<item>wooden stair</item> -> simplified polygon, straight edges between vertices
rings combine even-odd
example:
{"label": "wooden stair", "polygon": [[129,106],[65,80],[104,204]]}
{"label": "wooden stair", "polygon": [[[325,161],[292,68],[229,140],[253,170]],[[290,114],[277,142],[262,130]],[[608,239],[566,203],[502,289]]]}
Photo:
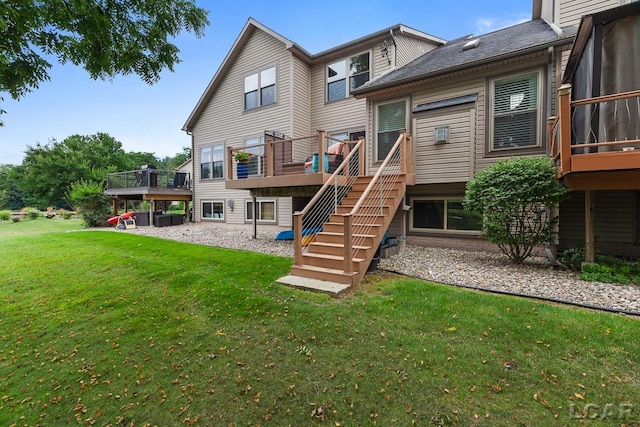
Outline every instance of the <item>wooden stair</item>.
{"label": "wooden stair", "polygon": [[[381,204],[379,195],[370,193],[368,197],[362,201],[361,205],[366,213],[355,213],[352,218],[352,226],[355,231],[350,238],[360,243],[353,246],[351,266],[351,272],[345,271],[344,250],[345,235],[344,214],[349,214],[359,201],[373,177],[369,176],[359,176],[339,205],[336,210],[322,226],[322,231],[316,234],[314,240],[308,244],[306,252],[302,254],[302,263],[294,265],[289,275],[350,286],[357,285],[363,278],[391,221],[402,202],[406,189],[406,175],[400,175],[392,185]],[[365,231],[358,232],[358,228]]]}

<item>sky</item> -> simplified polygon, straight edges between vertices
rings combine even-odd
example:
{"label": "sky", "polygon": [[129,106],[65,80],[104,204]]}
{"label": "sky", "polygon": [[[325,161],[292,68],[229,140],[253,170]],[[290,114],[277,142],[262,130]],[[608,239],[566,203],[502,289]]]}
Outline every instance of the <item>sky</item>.
{"label": "sky", "polygon": [[15,102],[7,93],[0,93],[0,108],[7,111],[0,118],[5,124],[0,129],[0,164],[21,164],[28,146],[44,145],[53,140],[61,141],[72,134],[91,135],[101,132],[107,133],[120,141],[127,152],[150,152],[161,158],[181,153],[183,147],[192,145],[190,137],[181,129],[249,18],[253,18],[314,54],[397,24],[403,24],[437,37],[449,40],[471,34],[480,35],[530,19],[533,0],[371,0],[366,1],[307,0],[289,1],[270,0],[197,0],[198,5],[209,11],[209,24],[202,39],[186,32],[175,39],[175,43],[180,50],[181,63],[174,67],[174,72],[163,72],[160,82],[149,86],[136,75],[118,76],[111,81],[92,80],[87,72],[77,65],[53,63],[49,72],[51,80],[42,83],[38,89]]}

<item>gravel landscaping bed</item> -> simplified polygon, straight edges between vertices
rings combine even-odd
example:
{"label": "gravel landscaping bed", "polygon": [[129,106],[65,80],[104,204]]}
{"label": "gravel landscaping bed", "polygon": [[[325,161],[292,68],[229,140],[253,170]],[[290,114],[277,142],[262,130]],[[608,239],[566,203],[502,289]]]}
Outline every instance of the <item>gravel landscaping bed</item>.
{"label": "gravel landscaping bed", "polygon": [[[575,273],[564,269],[554,269],[545,258],[533,258],[518,266],[511,264],[504,256],[497,254],[447,249],[406,246],[400,254],[380,260],[378,268],[430,281],[506,293],[511,293],[617,311],[634,313],[640,315],[640,286],[609,284],[579,280]],[[190,223],[185,225],[166,227],[140,227],[127,232],[198,244],[250,251],[288,257],[293,257],[292,241],[275,241],[274,237],[283,227],[258,225],[257,239],[252,239],[253,226],[204,223]]]}

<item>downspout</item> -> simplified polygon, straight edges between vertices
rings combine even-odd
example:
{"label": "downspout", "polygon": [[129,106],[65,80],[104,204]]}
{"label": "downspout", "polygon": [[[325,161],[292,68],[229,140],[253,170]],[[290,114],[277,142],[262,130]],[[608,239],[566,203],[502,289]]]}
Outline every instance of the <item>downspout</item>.
{"label": "downspout", "polygon": [[390,36],[393,43],[394,50],[393,59],[392,69],[395,69],[397,65],[397,45],[394,34],[393,33],[393,29],[390,29]]}
{"label": "downspout", "polygon": [[190,181],[190,186],[192,194],[191,201],[191,207],[188,206],[189,202],[187,202],[187,214],[188,222],[194,222],[195,220],[195,165],[195,142],[193,133],[188,130],[186,130],[187,135],[191,136],[191,165],[192,165]]}

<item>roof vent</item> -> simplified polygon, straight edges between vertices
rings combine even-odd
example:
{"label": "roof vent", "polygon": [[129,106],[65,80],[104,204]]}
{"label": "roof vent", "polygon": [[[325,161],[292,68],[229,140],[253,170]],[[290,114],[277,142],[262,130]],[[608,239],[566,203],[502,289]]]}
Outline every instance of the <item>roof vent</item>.
{"label": "roof vent", "polygon": [[463,45],[462,50],[464,51],[476,48],[479,44],[479,38],[477,38],[467,42]]}

